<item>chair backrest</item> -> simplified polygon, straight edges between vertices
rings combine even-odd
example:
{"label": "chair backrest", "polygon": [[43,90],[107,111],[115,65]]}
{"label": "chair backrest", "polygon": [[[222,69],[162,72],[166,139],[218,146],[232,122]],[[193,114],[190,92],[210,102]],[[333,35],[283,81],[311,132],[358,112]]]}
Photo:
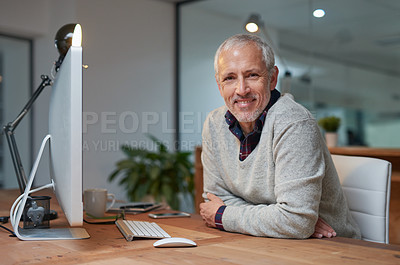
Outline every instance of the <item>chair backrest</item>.
{"label": "chair backrest", "polygon": [[333,160],[350,210],[353,217],[359,226],[363,240],[389,244],[389,211],[390,195],[391,173],[391,163],[385,160],[375,158],[354,156],[336,155],[332,155]]}

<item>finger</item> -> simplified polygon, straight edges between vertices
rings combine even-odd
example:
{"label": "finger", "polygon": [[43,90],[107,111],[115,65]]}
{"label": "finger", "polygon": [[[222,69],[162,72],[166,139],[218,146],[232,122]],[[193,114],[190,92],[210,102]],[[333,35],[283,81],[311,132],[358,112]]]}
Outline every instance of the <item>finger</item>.
{"label": "finger", "polygon": [[208,199],[213,202],[218,202],[216,203],[224,204],[223,200],[219,197],[213,194],[209,194]]}
{"label": "finger", "polygon": [[318,223],[317,223],[315,227],[317,231],[317,229],[318,229],[322,231],[332,232],[334,231],[331,227],[324,224]]}
{"label": "finger", "polygon": [[217,198],[217,196],[211,193],[207,193],[207,197],[210,201],[216,198]]}
{"label": "finger", "polygon": [[335,232],[332,232],[322,229],[318,227],[317,228],[316,226],[315,231],[314,233],[324,235],[322,236],[330,238],[335,235],[333,233]]}
{"label": "finger", "polygon": [[318,220],[316,226],[317,226],[332,233],[333,232],[335,232],[333,228],[321,218],[318,218]]}
{"label": "finger", "polygon": [[203,210],[206,205],[206,203],[200,203],[199,207],[201,211],[202,210]]}
{"label": "finger", "polygon": [[330,237],[329,238],[333,236],[333,233],[320,227],[315,227],[315,233],[321,234],[326,237]]}
{"label": "finger", "polygon": [[326,230],[330,231],[331,233],[335,233],[336,236],[336,233],[334,229],[327,223],[322,219],[321,220],[324,225]]}
{"label": "finger", "polygon": [[321,222],[320,223],[321,227],[326,230],[329,231],[333,232],[334,231],[333,228],[322,219],[320,219]]}
{"label": "finger", "polygon": [[311,237],[316,238],[322,238],[323,236],[323,235],[317,232],[314,232],[311,236]]}

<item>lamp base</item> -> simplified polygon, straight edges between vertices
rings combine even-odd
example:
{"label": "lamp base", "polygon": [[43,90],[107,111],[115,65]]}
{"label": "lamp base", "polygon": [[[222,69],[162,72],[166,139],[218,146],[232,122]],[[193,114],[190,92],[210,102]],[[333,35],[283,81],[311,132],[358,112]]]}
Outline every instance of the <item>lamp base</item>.
{"label": "lamp base", "polygon": [[57,212],[53,210],[50,210],[50,204],[51,196],[33,196],[29,197],[25,206],[21,221],[23,221],[24,229],[50,228],[50,220],[55,220],[58,216]]}

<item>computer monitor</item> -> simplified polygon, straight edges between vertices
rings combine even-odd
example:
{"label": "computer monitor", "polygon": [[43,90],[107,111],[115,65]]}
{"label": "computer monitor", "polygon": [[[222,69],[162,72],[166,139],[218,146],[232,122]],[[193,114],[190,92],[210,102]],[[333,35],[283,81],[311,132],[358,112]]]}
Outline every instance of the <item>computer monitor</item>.
{"label": "computer monitor", "polygon": [[51,137],[49,146],[50,154],[50,176],[54,183],[54,187],[57,199],[68,221],[71,226],[81,226],[83,221],[82,188],[82,47],[77,47],[71,46],[65,57],[52,87],[49,111],[49,133]]}
{"label": "computer monitor", "polygon": [[[82,48],[79,40],[79,45],[75,44],[73,39],[72,45],[63,59],[52,86],[49,111],[49,133],[43,141],[37,158],[35,162],[27,185],[26,190],[30,192],[34,177],[46,143],[49,142],[50,179],[52,183],[46,186],[53,187],[58,201],[67,219],[70,226],[83,226],[82,179]],[[76,227],[71,228],[27,229],[19,228],[18,223],[13,225],[14,231],[20,239],[25,240],[79,239],[90,237],[85,229]],[[25,192],[22,199],[22,206],[26,203],[27,192]],[[80,24],[78,29],[75,28],[74,37],[77,30],[80,30]],[[24,209],[18,209],[19,212]]]}

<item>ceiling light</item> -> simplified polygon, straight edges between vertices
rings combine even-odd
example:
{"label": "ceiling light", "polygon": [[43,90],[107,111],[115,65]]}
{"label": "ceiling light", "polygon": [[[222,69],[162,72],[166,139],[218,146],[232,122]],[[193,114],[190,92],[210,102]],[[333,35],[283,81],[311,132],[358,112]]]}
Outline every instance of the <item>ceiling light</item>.
{"label": "ceiling light", "polygon": [[316,9],[315,11],[314,9],[313,16],[317,18],[321,18],[325,16],[325,11],[322,9]]}
{"label": "ceiling light", "polygon": [[250,22],[252,23],[247,23],[245,27],[248,32],[253,33],[258,31],[258,25],[255,23]]}
{"label": "ceiling light", "polygon": [[251,14],[248,20],[246,21],[245,28],[248,32],[253,33],[257,32],[262,25],[262,21],[261,20],[260,15],[256,14]]}

